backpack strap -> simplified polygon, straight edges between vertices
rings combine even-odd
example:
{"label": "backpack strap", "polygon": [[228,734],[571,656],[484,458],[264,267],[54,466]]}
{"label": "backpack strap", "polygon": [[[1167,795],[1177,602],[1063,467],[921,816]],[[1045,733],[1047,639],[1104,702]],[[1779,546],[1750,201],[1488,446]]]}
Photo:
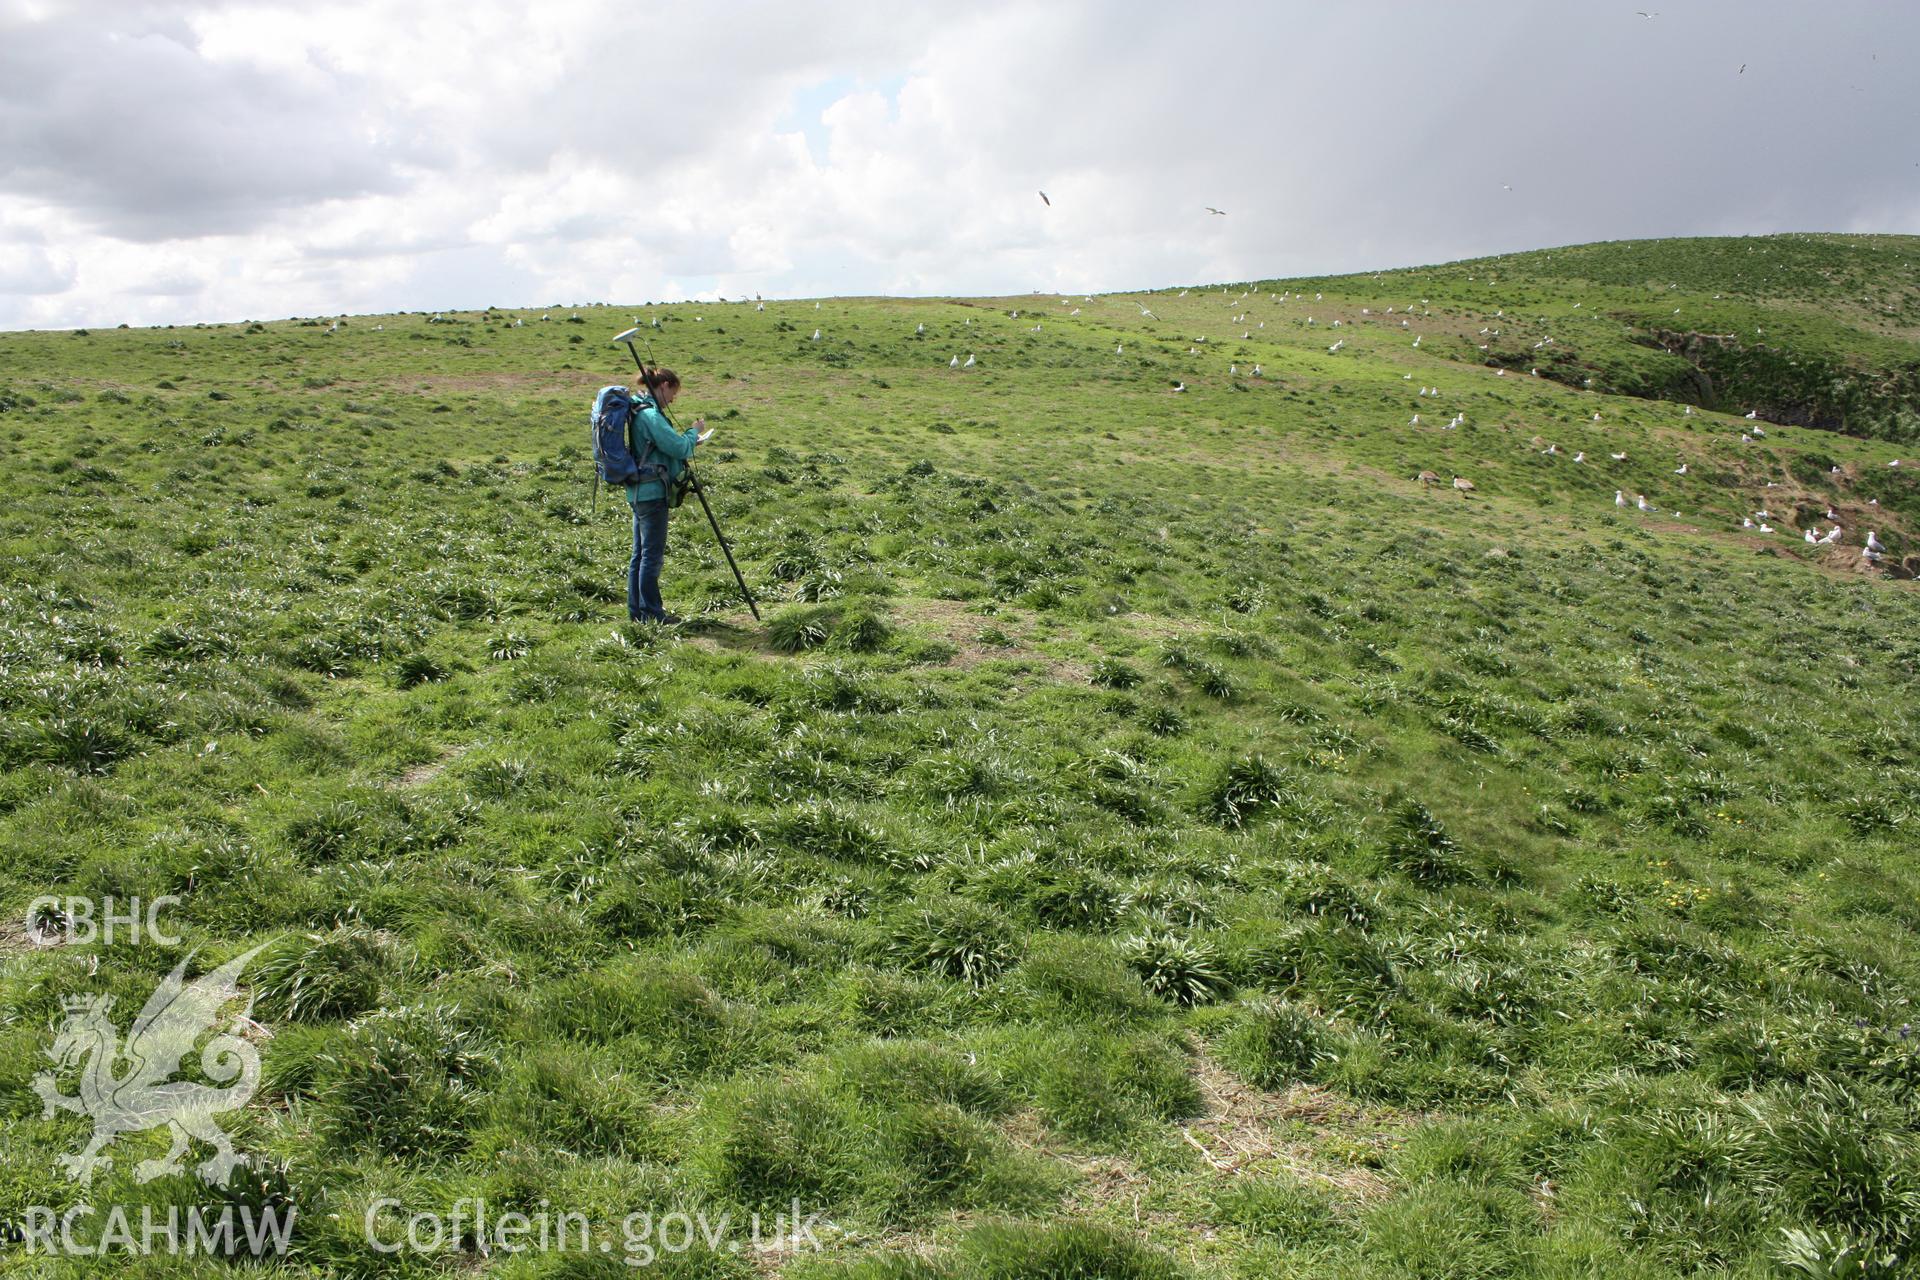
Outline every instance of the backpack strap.
{"label": "backpack strap", "polygon": [[657,450],[649,430],[643,448],[636,448],[633,435],[636,423],[642,410],[657,409],[657,404],[651,394],[644,390],[637,390],[630,396],[630,408],[627,425],[629,451],[634,455],[637,466],[644,476],[650,466],[660,468],[659,480],[662,485],[664,496],[671,480],[667,467],[648,461]]}

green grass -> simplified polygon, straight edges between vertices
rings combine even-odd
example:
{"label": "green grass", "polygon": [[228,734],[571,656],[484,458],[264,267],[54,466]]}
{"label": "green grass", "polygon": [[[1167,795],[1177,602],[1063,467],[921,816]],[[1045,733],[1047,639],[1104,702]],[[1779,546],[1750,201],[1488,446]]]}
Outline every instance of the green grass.
{"label": "green grass", "polygon": [[[307,1216],[290,1274],[599,1274],[600,1258],[369,1258],[351,1220],[380,1195],[446,1207],[463,1194],[588,1211],[823,1209],[830,1251],[779,1262],[791,1276],[1900,1275],[1920,1257],[1919,873],[1920,601],[1894,570],[1919,553],[1920,286],[1912,238],[1800,236],[1582,246],[1404,271],[1115,295],[657,306],[656,350],[713,426],[700,470],[767,622],[754,625],[696,505],[676,513],[665,585],[681,629],[624,623],[625,507],[590,491],[584,415],[633,308],[473,313],[0,336],[0,905],[16,922],[41,894],[181,899],[166,920],[207,963],[273,939],[249,973],[264,1038],[260,1095],[226,1124]],[[83,1141],[81,1117],[43,1118],[31,1086],[67,996],[110,994],[122,1029],[181,953],[153,943],[36,948],[0,929],[0,1211],[80,1202],[54,1162]],[[205,1203],[197,1184],[134,1185],[130,1169],[164,1142],[126,1137],[94,1202]],[[749,1275],[743,1259],[696,1253],[669,1274]],[[1847,533],[1837,549],[1800,540],[1831,506]],[[1869,527],[1890,549],[1878,571],[1858,557]],[[8,1244],[0,1272],[39,1268]],[[1780,535],[1741,529],[1763,507]]]}

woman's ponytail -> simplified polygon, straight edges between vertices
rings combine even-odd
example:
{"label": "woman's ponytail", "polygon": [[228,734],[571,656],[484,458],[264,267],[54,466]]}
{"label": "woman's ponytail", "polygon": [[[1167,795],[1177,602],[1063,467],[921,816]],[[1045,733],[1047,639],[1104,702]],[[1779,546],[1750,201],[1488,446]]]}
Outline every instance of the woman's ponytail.
{"label": "woman's ponytail", "polygon": [[682,384],[679,376],[671,369],[653,365],[643,364],[640,369],[641,378],[650,396],[657,394],[658,389],[663,386],[677,388]]}

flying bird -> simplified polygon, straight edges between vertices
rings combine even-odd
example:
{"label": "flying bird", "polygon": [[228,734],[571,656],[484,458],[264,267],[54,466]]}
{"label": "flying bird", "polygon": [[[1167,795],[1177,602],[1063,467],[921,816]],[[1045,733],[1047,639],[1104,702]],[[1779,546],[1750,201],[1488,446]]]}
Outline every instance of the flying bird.
{"label": "flying bird", "polygon": [[1209,206],[1205,207],[1205,210],[1210,214],[1221,216],[1225,216],[1225,211]]}
{"label": "flying bird", "polygon": [[1038,192],[1038,193],[1044,204],[1050,207],[1051,202],[1046,193],[1043,190]]}

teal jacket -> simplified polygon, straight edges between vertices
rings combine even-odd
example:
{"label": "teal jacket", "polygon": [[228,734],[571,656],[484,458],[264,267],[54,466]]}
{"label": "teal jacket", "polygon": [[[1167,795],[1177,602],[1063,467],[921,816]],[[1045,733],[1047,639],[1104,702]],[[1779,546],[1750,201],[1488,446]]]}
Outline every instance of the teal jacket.
{"label": "teal jacket", "polygon": [[[665,417],[650,400],[636,397],[635,408],[630,424],[632,448],[636,458],[647,465],[663,461],[672,480],[679,480],[696,447],[698,432],[693,428],[677,431],[672,428]],[[654,479],[625,487],[629,504],[663,499],[667,493],[659,480]],[[648,455],[649,442],[653,451]]]}

